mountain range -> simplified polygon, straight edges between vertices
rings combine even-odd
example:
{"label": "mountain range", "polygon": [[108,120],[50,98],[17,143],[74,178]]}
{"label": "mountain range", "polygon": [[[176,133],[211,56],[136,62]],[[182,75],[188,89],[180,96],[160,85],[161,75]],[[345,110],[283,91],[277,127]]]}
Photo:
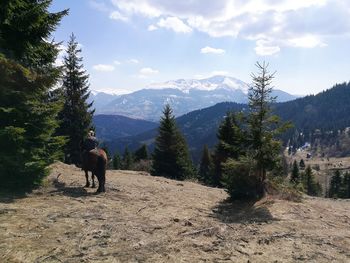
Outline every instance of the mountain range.
{"label": "mountain range", "polygon": [[[295,130],[304,131],[308,131],[317,129],[326,130],[340,130],[350,126],[350,83],[336,85],[330,89],[315,95],[308,96],[291,101],[281,103],[277,103],[273,106],[275,114],[279,115],[283,121],[290,121],[294,124],[294,128],[289,131],[285,136],[286,140]],[[247,105],[231,102],[219,103],[213,106],[188,113],[177,118],[176,121],[180,129],[183,133],[187,141],[194,160],[198,161],[203,145],[206,144],[211,148],[217,143],[216,135],[218,127],[226,114],[228,110],[239,111],[247,109]],[[122,152],[127,144],[132,151],[145,142],[152,149],[152,145],[158,129],[154,128],[147,131],[141,132],[133,136],[122,137],[112,136],[104,139],[113,153],[116,150]]]}
{"label": "mountain range", "polygon": [[[249,85],[242,81],[232,77],[222,76],[215,76],[208,78],[199,80],[193,79],[180,79],[159,83],[151,84],[145,88],[125,95],[117,95],[100,92],[92,92],[90,99],[94,101],[94,106],[96,109],[96,114],[109,114],[120,115],[128,117],[153,121],[159,121],[163,109],[165,104],[170,104],[173,110],[175,116],[180,116],[189,112],[211,106],[221,102],[227,102],[246,103],[248,99],[248,95]],[[278,102],[282,102],[292,100],[298,97],[276,89],[272,95],[278,97]]]}

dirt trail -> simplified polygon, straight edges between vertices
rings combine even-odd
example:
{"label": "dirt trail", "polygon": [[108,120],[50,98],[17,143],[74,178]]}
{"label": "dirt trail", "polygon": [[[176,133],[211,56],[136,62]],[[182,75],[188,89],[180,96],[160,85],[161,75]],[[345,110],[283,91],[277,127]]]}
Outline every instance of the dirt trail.
{"label": "dirt trail", "polygon": [[254,204],[230,204],[224,201],[228,196],[223,190],[206,187],[190,182],[180,182],[150,176],[145,173],[122,171],[107,171],[106,194],[94,195],[95,189],[85,189],[83,172],[74,167],[58,163],[54,165],[46,185],[24,198],[13,199],[6,197],[0,198],[0,262],[295,262],[299,261],[312,262],[350,262],[350,200],[330,200],[318,198],[306,198],[301,204],[268,198]]}

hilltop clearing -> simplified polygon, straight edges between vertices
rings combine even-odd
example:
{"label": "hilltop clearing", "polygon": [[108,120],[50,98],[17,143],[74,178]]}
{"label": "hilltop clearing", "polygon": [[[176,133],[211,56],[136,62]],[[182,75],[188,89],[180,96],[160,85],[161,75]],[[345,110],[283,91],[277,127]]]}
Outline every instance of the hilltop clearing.
{"label": "hilltop clearing", "polygon": [[266,198],[254,204],[227,203],[225,190],[206,187],[195,183],[174,181],[158,177],[152,177],[145,173],[126,171],[107,171],[106,194],[94,195],[95,189],[84,189],[85,177],[80,169],[60,163],[55,163],[45,186],[22,198],[11,198],[3,195],[0,200],[0,262],[7,262],[294,262],[298,261],[313,262],[350,262],[350,201],[306,197],[299,203]]}

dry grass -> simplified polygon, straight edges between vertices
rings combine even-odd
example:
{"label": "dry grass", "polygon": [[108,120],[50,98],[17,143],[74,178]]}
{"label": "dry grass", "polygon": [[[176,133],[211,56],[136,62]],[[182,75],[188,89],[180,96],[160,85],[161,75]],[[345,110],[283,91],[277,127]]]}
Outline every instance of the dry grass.
{"label": "dry grass", "polygon": [[58,163],[54,165],[46,186],[23,198],[1,197],[0,202],[0,262],[249,262],[294,262],[298,261],[313,262],[350,262],[350,202],[329,200],[318,198],[307,198],[299,203],[267,198],[255,203],[226,203],[227,195],[223,190],[206,187],[190,182],[179,182],[157,177],[152,177],[143,172],[107,171],[106,194],[94,195],[95,189],[83,189],[84,177],[82,171],[74,167]]}

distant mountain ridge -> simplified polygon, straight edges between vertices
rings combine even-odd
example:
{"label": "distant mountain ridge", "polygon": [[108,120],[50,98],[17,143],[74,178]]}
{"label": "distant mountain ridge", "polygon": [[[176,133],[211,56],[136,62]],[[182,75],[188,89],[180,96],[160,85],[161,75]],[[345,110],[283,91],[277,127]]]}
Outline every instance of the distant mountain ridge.
{"label": "distant mountain ridge", "polygon": [[[231,77],[223,76],[214,76],[209,78],[200,80],[192,79],[183,79],[173,80],[161,83],[150,84],[144,89],[128,94],[116,96],[111,94],[112,97],[106,99],[106,94],[102,94],[96,93],[91,95],[91,100],[95,100],[96,114],[113,114],[153,121],[158,121],[161,115],[165,104],[170,104],[176,117],[180,116],[189,112],[211,106],[221,102],[227,102],[246,103],[249,87],[249,85],[242,81]],[[297,98],[297,96],[292,95],[280,90],[274,90],[272,96],[277,96],[279,102],[289,101]]]}
{"label": "distant mountain ridge", "polygon": [[119,138],[136,135],[155,128],[159,125],[156,123],[143,120],[133,119],[124,116],[114,115],[95,115],[93,118],[93,122],[96,129],[97,136],[103,140],[111,141],[117,138]]}
{"label": "distant mountain ridge", "polygon": [[[332,88],[316,95],[313,95],[282,103],[278,103],[274,105],[274,113],[278,115],[285,121],[291,121],[295,125],[294,129],[309,131],[316,129],[331,130],[343,129],[350,126],[350,83],[345,83],[336,85]],[[218,127],[226,114],[228,110],[239,111],[247,109],[247,105],[230,102],[225,102],[203,109],[191,112],[177,118],[176,121],[179,127],[184,134],[193,157],[197,162],[204,143],[212,147],[217,143],[216,135]],[[127,144],[132,150],[138,147],[143,143],[147,143],[152,149],[152,144],[157,133],[157,129],[152,129],[133,136],[116,139],[108,143],[112,151],[123,149]],[[286,140],[293,132],[292,128],[285,136]]]}

